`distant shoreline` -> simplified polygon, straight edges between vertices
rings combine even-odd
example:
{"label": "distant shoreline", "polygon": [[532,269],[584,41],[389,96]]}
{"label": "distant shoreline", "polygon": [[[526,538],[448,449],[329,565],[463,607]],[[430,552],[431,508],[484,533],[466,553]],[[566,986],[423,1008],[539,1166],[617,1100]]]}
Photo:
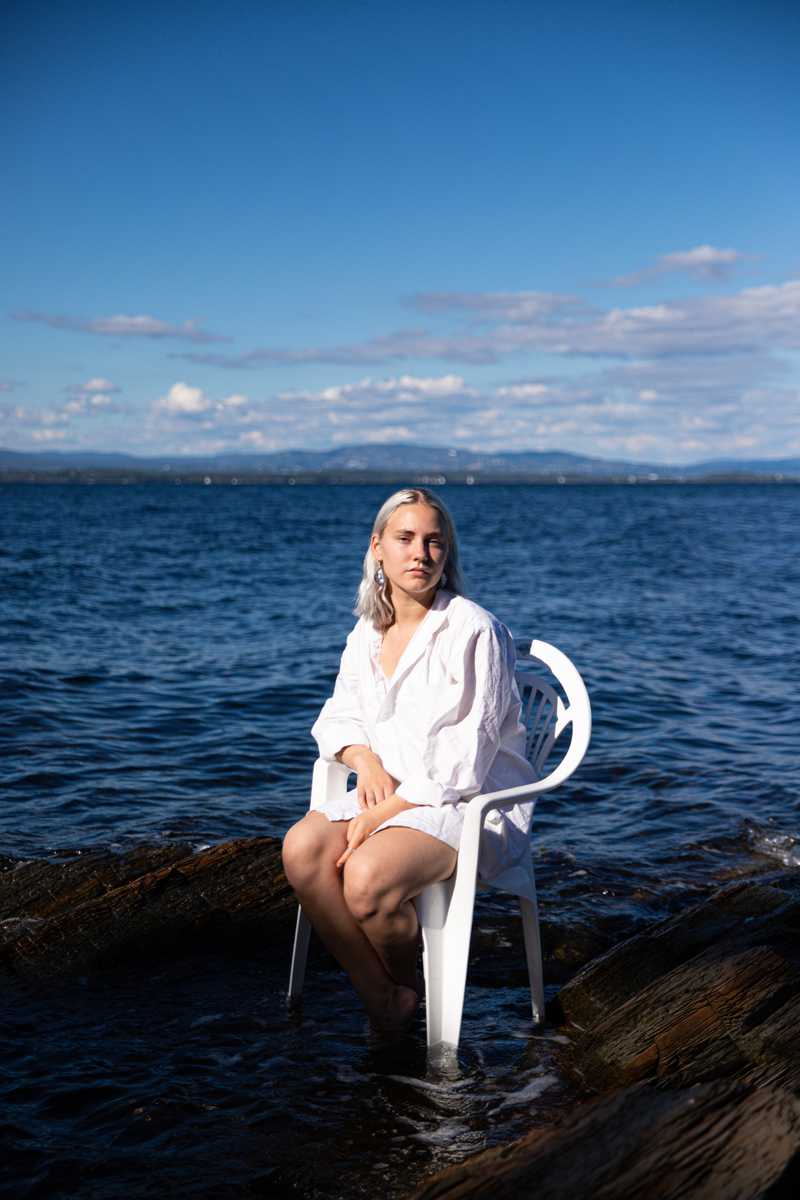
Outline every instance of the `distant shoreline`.
{"label": "distant shoreline", "polygon": [[630,485],[658,486],[732,484],[758,484],[799,485],[800,476],[780,473],[726,472],[697,476],[682,475],[677,473],[610,473],[606,475],[564,472],[516,473],[467,472],[455,471],[442,474],[413,471],[371,471],[249,472],[186,470],[63,469],[59,468],[19,469],[0,469],[0,484],[52,485],[56,484],[97,485],[124,485],[150,484],[238,486],[388,485],[400,483],[427,486],[539,485],[543,486]]}

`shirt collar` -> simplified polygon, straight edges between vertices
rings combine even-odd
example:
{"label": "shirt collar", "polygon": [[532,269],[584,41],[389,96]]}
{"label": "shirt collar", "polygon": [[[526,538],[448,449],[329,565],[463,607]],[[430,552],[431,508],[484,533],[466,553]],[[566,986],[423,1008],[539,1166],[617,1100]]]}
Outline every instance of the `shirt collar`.
{"label": "shirt collar", "polygon": [[[389,690],[397,686],[410,669],[419,659],[437,631],[446,621],[448,608],[454,594],[439,588],[428,612],[420,623],[406,647],[388,684]],[[374,625],[369,626],[370,652],[374,669],[379,678],[384,678],[380,663],[380,651],[383,635]]]}

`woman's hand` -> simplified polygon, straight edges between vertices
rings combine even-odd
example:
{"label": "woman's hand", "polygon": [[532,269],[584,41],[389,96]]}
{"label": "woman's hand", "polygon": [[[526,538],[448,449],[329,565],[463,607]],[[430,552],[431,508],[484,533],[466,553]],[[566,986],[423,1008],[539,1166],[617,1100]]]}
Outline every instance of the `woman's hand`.
{"label": "woman's hand", "polygon": [[347,846],[336,864],[337,868],[343,867],[349,857],[387,817],[378,806],[366,810],[348,822],[347,831]]}
{"label": "woman's hand", "polygon": [[357,796],[359,807],[363,810],[372,808],[390,797],[395,791],[399,782],[386,772],[379,756],[367,747],[361,746],[347,746],[338,754],[342,762],[357,773]]}
{"label": "woman's hand", "polygon": [[354,851],[385,821],[401,812],[416,807],[393,793],[379,804],[369,808],[350,820],[347,827],[347,847],[337,861],[336,868],[342,868]]}

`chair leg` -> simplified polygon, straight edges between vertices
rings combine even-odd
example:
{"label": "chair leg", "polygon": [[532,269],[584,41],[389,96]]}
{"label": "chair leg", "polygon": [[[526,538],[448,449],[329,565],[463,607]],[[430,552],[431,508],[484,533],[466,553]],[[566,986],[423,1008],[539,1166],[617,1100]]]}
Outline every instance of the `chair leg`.
{"label": "chair leg", "polygon": [[427,1044],[430,1048],[442,1041],[442,995],[444,930],[452,889],[446,881],[430,885],[414,899],[422,934],[423,948],[423,967],[426,995],[426,1024]]}
{"label": "chair leg", "polygon": [[311,924],[299,905],[297,916],[289,983],[288,998],[290,1002],[296,999],[301,995],[303,988],[311,929]]}
{"label": "chair leg", "polygon": [[460,1038],[466,978],[473,917],[474,894],[466,905],[452,906],[453,879],[429,887],[415,900],[422,929],[426,991],[427,1046],[432,1048],[443,1044],[457,1050]]}
{"label": "chair leg", "polygon": [[519,897],[522,920],[525,949],[528,968],[532,1007],[532,1013],[535,1024],[543,1024],[545,1013],[542,953],[539,927],[538,906],[534,889],[533,898]]}

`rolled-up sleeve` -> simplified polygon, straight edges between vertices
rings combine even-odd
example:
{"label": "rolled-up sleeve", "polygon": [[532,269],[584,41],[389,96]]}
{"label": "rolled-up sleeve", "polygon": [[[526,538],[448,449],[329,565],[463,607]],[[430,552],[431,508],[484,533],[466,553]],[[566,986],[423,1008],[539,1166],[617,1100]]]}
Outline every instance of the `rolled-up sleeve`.
{"label": "rolled-up sleeve", "polygon": [[454,703],[451,691],[443,692],[440,712],[434,705],[433,718],[419,770],[405,777],[397,788],[397,794],[409,803],[436,806],[459,801],[479,794],[501,744],[505,715],[515,698],[513,690],[515,651],[509,632],[498,624],[470,630],[462,645],[458,659],[452,662],[453,670],[460,672],[462,685],[458,698]]}
{"label": "rolled-up sleeve", "polygon": [[322,759],[333,760],[341,749],[351,744],[370,745],[362,708],[357,664],[360,630],[357,625],[349,634],[342,656],[333,694],[325,703],[311,731],[318,745]]}

